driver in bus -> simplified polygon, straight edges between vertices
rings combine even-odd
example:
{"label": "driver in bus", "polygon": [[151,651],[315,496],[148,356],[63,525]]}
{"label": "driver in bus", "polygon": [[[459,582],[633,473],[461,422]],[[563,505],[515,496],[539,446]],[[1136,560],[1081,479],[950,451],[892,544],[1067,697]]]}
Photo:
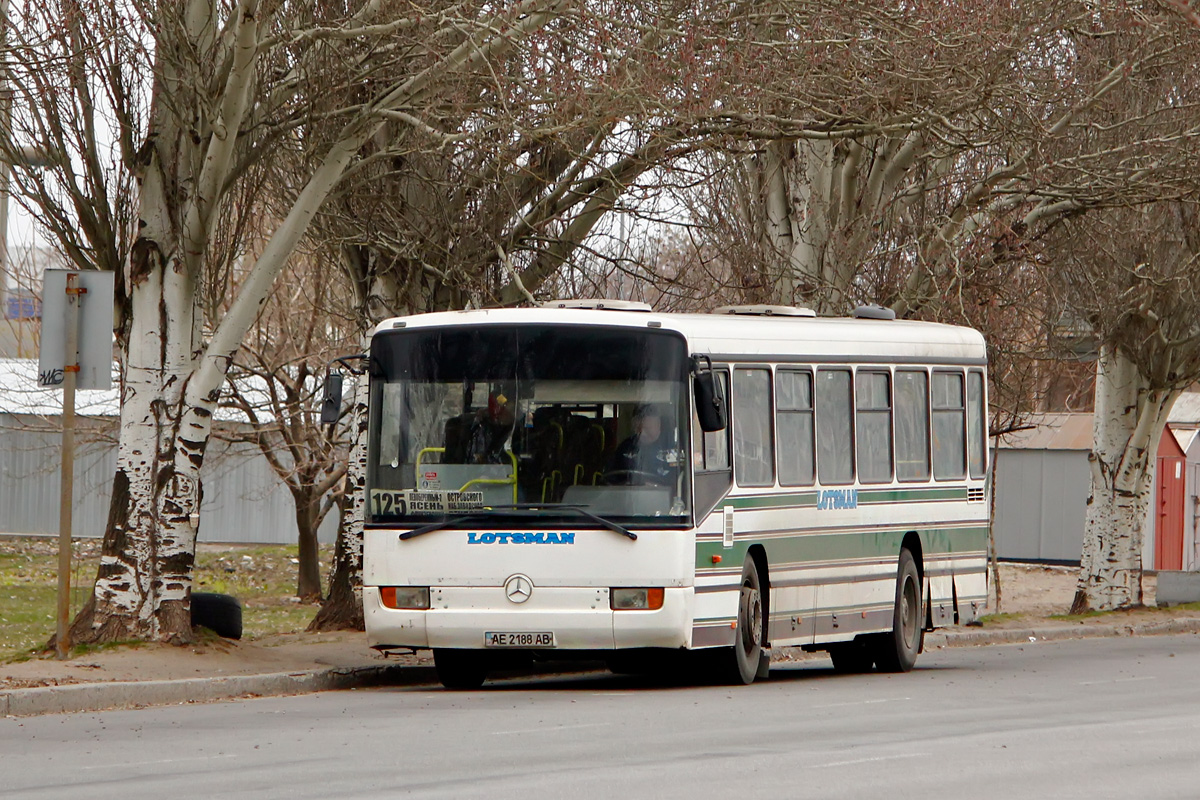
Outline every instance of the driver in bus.
{"label": "driver in bus", "polygon": [[626,483],[669,485],[674,484],[678,466],[678,452],[670,438],[664,434],[664,411],[657,406],[642,406],[635,413],[633,421],[634,433],[618,445],[615,455],[613,469],[623,475]]}

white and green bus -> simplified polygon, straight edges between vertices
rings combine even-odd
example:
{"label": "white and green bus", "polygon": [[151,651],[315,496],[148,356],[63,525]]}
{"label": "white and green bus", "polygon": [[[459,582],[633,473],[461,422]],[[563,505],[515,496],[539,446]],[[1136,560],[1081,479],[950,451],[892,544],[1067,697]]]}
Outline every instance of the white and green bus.
{"label": "white and green bus", "polygon": [[819,318],[806,309],[770,306],[729,307],[710,314],[657,313],[645,304],[615,301],[559,301],[546,307],[435,313],[387,320],[374,331],[369,354],[369,433],[363,600],[369,645],[382,650],[431,648],[441,682],[452,688],[477,687],[497,665],[518,657],[600,656],[618,668],[662,662],[654,657],[699,649],[689,662],[718,668],[730,681],[748,683],[767,673],[771,648],[791,646],[828,651],[839,671],[907,671],[914,666],[926,629],[977,619],[987,603],[986,360],[984,337],[969,328],[892,319],[881,309],[866,306],[850,318]]}

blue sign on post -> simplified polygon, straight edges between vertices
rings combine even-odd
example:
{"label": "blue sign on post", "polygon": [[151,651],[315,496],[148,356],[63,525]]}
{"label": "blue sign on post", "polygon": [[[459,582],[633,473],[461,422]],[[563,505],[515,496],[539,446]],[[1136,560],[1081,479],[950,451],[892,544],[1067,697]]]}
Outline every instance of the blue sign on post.
{"label": "blue sign on post", "polygon": [[5,318],[11,320],[40,319],[41,311],[41,305],[38,299],[30,295],[10,295],[6,298],[5,311]]}

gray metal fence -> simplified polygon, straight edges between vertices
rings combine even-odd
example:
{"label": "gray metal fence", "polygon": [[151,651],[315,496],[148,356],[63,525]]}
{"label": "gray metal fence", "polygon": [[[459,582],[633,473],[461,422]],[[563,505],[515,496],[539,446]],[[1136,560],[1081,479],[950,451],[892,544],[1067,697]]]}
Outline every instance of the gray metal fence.
{"label": "gray metal fence", "polygon": [[1079,563],[1082,547],[1087,501],[1090,491],[1090,470],[1087,451],[1073,450],[1030,450],[1000,448],[996,453],[994,538],[998,556],[1003,559]]}
{"label": "gray metal fence", "polygon": [[[202,473],[204,497],[201,507],[199,538],[201,542],[254,543],[294,543],[297,537],[293,499],[256,447],[244,444],[232,445],[214,439],[208,448]],[[0,533],[56,533],[58,529],[61,435],[40,417],[0,413]],[[105,529],[116,462],[116,445],[111,439],[117,421],[82,419],[77,449],[73,513],[73,536],[101,537]],[[318,534],[321,542],[332,542],[337,534],[335,511],[326,518]]]}

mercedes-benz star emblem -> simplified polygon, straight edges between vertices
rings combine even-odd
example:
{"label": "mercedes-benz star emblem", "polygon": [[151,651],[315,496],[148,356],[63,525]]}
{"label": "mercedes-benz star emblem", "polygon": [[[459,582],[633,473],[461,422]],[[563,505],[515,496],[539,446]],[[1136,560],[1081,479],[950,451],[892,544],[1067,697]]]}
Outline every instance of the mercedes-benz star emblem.
{"label": "mercedes-benz star emblem", "polygon": [[533,587],[531,580],[527,576],[520,574],[516,574],[509,577],[504,584],[505,594],[509,601],[518,604],[523,603],[529,599],[532,593]]}

